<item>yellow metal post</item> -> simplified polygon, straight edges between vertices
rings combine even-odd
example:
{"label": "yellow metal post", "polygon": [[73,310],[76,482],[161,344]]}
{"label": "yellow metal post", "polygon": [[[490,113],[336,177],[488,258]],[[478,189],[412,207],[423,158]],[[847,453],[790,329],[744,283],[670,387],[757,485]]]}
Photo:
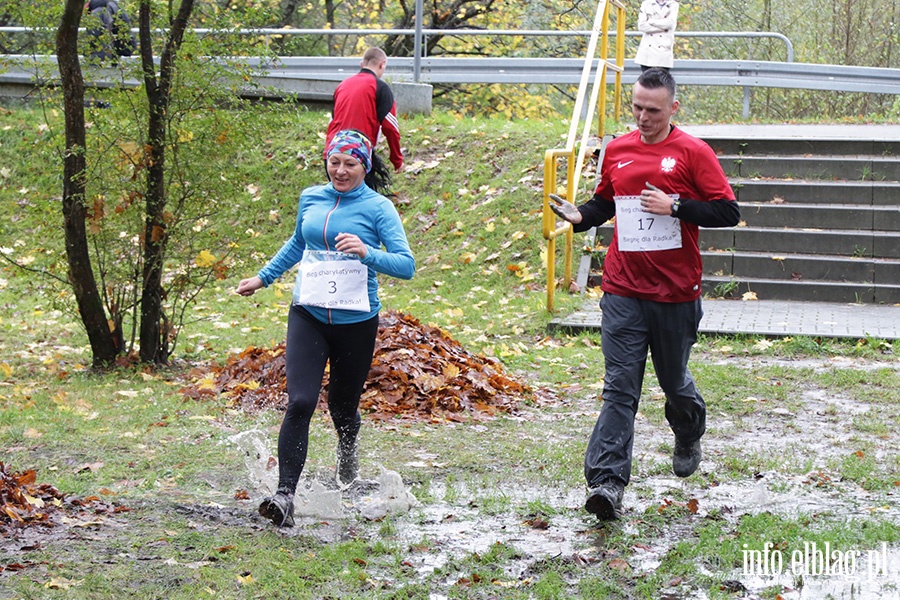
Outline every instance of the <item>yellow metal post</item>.
{"label": "yellow metal post", "polygon": [[[543,192],[542,233],[547,242],[546,266],[547,270],[547,310],[553,313],[556,282],[556,239],[564,235],[564,267],[563,284],[566,290],[571,286],[574,238],[573,228],[568,222],[557,228],[555,215],[549,207],[549,194],[555,194],[573,203],[577,194],[593,117],[596,110],[599,117],[598,138],[602,140],[604,133],[606,106],[607,69],[616,72],[614,95],[615,118],[618,119],[621,103],[621,74],[624,64],[625,5],[619,0],[599,1],[589,42],[565,148],[545,151]],[[608,32],[611,6],[615,7],[617,36],[615,64],[608,61]],[[576,137],[588,92],[588,86],[593,75],[593,82],[586,111],[587,117],[583,125],[580,142],[576,153]],[[559,189],[558,172],[561,160],[566,160],[566,176],[564,189]],[[599,39],[600,54],[595,72],[594,65]]]}

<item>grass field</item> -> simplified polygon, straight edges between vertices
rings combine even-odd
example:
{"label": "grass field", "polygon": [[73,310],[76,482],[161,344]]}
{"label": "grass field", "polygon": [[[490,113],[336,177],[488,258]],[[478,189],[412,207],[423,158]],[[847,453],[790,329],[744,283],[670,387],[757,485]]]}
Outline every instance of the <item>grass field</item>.
{"label": "grass field", "polygon": [[[621,521],[601,525],[584,511],[583,452],[599,408],[603,365],[599,335],[548,335],[539,208],[543,150],[560,145],[567,123],[415,117],[401,121],[408,168],[396,177],[397,199],[417,261],[417,275],[409,282],[381,280],[384,305],[441,328],[472,352],[498,359],[508,375],[538,391],[509,416],[455,420],[365,419],[361,436],[361,476],[375,482],[384,469],[398,474],[417,502],[407,512],[370,521],[363,515],[375,485],[360,485],[344,491],[338,504],[326,506],[332,492],[336,440],[327,414],[314,417],[309,461],[301,486],[317,485],[310,510],[293,529],[277,530],[255,513],[271,474],[267,456],[274,454],[280,413],[242,411],[226,396],[195,402],[177,391],[197,378],[193,370],[252,346],[272,347],[283,340],[291,283],[288,278],[247,300],[232,293],[237,281],[254,273],[291,233],[299,190],[322,177],[317,148],[328,116],[283,105],[257,126],[267,134],[234,158],[246,187],[228,200],[241,220],[228,277],[205,288],[190,311],[170,366],[156,370],[134,367],[91,373],[88,343],[67,296],[53,281],[5,262],[0,264],[0,458],[11,471],[37,470],[37,478],[73,498],[92,497],[125,510],[73,515],[51,527],[13,528],[0,542],[0,598],[650,598],[900,598],[900,455],[897,441],[900,365],[890,344],[883,341],[702,337],[690,366],[709,406],[709,424],[700,471],[684,481],[671,475],[672,437],[664,421],[661,394],[649,366],[637,425],[634,472]],[[34,149],[43,134],[44,116],[32,107],[10,106],[0,125],[0,244],[6,257],[26,266],[60,270],[61,229],[52,212],[60,191],[58,165]],[[558,310],[573,310],[583,299],[559,290]],[[830,560],[817,561],[827,542]]]}

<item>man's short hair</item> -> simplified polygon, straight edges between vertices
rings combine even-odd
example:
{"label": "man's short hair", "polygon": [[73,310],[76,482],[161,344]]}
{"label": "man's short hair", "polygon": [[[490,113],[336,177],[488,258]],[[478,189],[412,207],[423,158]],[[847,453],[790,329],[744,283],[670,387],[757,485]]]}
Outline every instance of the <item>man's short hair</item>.
{"label": "man's short hair", "polygon": [[381,48],[377,47],[371,47],[366,50],[363,56],[362,60],[363,64],[367,64],[378,63],[384,60],[386,60],[387,56],[385,52]]}
{"label": "man's short hair", "polygon": [[667,89],[671,97],[673,102],[676,98],[676,84],[674,79],[668,70],[660,68],[651,68],[642,72],[636,82],[646,89],[656,89],[662,87]]}

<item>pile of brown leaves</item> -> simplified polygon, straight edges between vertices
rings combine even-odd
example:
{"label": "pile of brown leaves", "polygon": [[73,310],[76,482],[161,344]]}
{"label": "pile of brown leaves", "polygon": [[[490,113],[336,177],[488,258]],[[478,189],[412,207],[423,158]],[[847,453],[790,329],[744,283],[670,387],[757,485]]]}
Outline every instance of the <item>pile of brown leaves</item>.
{"label": "pile of brown leaves", "polygon": [[[51,527],[60,522],[86,523],[78,514],[88,512],[92,515],[118,512],[129,509],[113,507],[94,496],[82,499],[67,498],[49,483],[38,484],[35,470],[11,473],[5,464],[0,461],[0,535],[9,536],[17,529],[35,525]],[[94,515],[89,519],[97,519]]]}
{"label": "pile of brown leaves", "polygon": [[[384,311],[381,316],[373,363],[360,403],[360,409],[376,419],[452,420],[459,421],[491,417],[498,412],[512,413],[520,402],[534,397],[532,390],[504,375],[501,366],[492,360],[470,353],[439,328],[423,325],[414,317],[394,311]],[[272,408],[281,409],[286,405],[284,343],[271,350],[251,347],[239,354],[229,357],[224,367],[216,367],[192,374],[198,381],[180,390],[187,396],[195,399],[225,395],[232,399],[233,404],[249,411]],[[319,402],[324,406],[327,390],[327,372]]]}

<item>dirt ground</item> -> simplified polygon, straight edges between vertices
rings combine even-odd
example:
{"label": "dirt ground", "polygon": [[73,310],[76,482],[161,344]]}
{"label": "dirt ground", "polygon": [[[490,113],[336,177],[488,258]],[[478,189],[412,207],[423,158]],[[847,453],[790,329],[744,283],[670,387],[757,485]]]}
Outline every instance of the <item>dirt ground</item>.
{"label": "dirt ground", "polygon": [[[411,545],[426,537],[432,541],[432,550],[414,559],[415,577],[425,578],[460,556],[484,552],[499,542],[521,550],[507,565],[510,583],[527,579],[530,572],[551,558],[584,567],[609,558],[604,548],[612,527],[624,532],[635,528],[645,510],[663,510],[679,498],[690,498],[692,514],[680,526],[663,532],[635,548],[626,565],[636,575],[656,569],[668,550],[690,532],[691,525],[714,513],[734,522],[745,514],[770,513],[791,517],[803,513],[830,512],[861,520],[873,514],[885,519],[900,520],[900,506],[819,468],[800,475],[775,471],[755,473],[746,479],[700,487],[691,479],[681,480],[667,472],[637,477],[626,490],[624,518],[612,524],[593,524],[583,511],[584,489],[518,486],[502,493],[513,496],[514,503],[543,502],[556,512],[550,519],[526,521],[517,513],[485,514],[471,499],[485,493],[462,482],[449,483],[434,478],[428,485],[429,503],[406,506],[393,521],[398,539]],[[832,394],[809,383],[789,407],[763,406],[738,425],[722,415],[710,415],[701,471],[713,469],[724,456],[764,450],[774,455],[814,457],[814,464],[823,465],[846,454],[854,436],[848,416],[875,413],[884,408]],[[298,526],[281,532],[285,537],[312,536],[322,544],[347,539],[386,483],[368,479],[342,491],[336,488],[331,471],[305,473],[302,484],[317,486],[308,493],[308,515],[298,517]],[[42,572],[46,566],[16,562],[15,556],[23,551],[74,540],[91,540],[101,545],[127,525],[130,515],[103,511],[90,515],[80,509],[64,513],[53,526],[24,527],[0,539],[0,551],[6,557],[0,570],[0,582],[21,572]],[[799,590],[791,577],[749,577],[737,570],[711,574],[733,583],[745,598],[759,598],[763,589],[779,583],[785,586],[781,597],[787,600],[832,598],[877,599],[889,597],[900,587],[900,570],[872,581],[835,578],[808,578]],[[271,527],[254,512],[255,503],[266,490],[266,457],[258,454],[246,465],[255,487],[244,502],[214,505],[185,502],[168,506],[202,528],[232,528],[256,531]],[[670,441],[671,433],[638,414],[634,453],[638,463],[664,463],[671,459],[656,449]],[[871,370],[878,368],[900,369],[900,363],[836,359],[784,361],[783,366],[828,370],[835,367]],[[525,410],[522,419],[593,419],[593,411],[578,410],[579,403],[571,402],[571,410],[547,413],[535,409]],[[744,368],[756,365],[779,365],[779,359],[701,356],[696,358]],[[674,582],[667,598],[705,598],[704,591]],[[892,436],[879,442],[880,452],[897,455],[899,440]],[[900,567],[900,547],[885,548],[891,563]],[[148,506],[137,506],[138,513],[146,514]]]}

